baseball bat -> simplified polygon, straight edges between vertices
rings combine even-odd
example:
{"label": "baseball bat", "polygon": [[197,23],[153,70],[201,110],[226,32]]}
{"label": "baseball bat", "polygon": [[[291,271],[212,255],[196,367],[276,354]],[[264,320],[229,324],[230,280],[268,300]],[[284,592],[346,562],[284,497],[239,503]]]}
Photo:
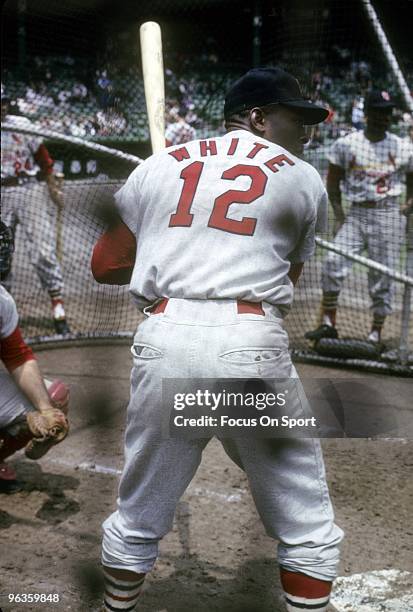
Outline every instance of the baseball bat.
{"label": "baseball bat", "polygon": [[165,98],[164,75],[162,49],[161,32],[159,24],[149,21],[141,25],[140,30],[140,39],[144,85],[146,104],[148,117],[152,151],[154,153],[165,148]]}

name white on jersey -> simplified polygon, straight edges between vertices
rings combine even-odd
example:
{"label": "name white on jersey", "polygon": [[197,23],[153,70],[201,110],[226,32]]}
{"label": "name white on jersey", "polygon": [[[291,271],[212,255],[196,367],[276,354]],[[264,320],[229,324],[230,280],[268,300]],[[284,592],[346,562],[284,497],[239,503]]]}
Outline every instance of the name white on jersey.
{"label": "name white on jersey", "polygon": [[116,194],[117,205],[122,218],[137,238],[137,256],[130,289],[140,307],[161,297],[193,299],[239,299],[289,305],[293,296],[293,287],[287,275],[291,262],[303,262],[313,254],[315,229],[318,221],[320,228],[325,224],[327,196],[320,177],[314,168],[279,146],[242,129],[211,140],[195,140],[183,146],[167,149],[150,157],[131,174],[126,183]]}

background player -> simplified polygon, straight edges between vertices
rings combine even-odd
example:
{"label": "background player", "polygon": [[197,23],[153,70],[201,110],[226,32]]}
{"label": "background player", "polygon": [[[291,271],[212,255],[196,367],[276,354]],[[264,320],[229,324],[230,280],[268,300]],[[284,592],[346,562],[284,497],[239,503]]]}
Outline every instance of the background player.
{"label": "background player", "polygon": [[[44,381],[32,350],[23,340],[18,324],[18,316],[15,303],[4,287],[0,284],[0,356],[6,370],[0,368],[0,492],[11,492],[19,488],[14,470],[3,461],[25,446],[26,456],[32,459],[39,459],[53,446],[64,439],[68,431],[68,424],[66,416],[68,410],[69,394],[68,387],[60,381]],[[10,264],[13,243],[11,231],[0,220],[0,269],[3,279],[7,276]]]}
{"label": "background player", "polygon": [[[98,281],[123,284],[132,278],[129,287],[139,307],[152,306],[151,314],[140,326],[132,348],[134,362],[125,449],[125,465],[120,485],[118,510],[104,522],[103,561],[106,580],[105,610],[134,609],[145,575],[155,564],[159,540],[170,530],[177,502],[194,476],[207,440],[162,437],[162,380],[169,377],[190,378],[297,377],[288,352],[288,338],[280,320],[292,304],[293,288],[305,262],[314,252],[314,234],[318,215],[326,206],[326,193],[317,171],[295,155],[303,153],[304,124],[315,124],[327,118],[328,110],[305,101],[295,78],[280,69],[254,69],[238,80],[226,96],[225,113],[228,134],[209,140],[199,140],[153,155],[135,170],[115,197],[123,221],[103,235],[93,251],[92,270]],[[325,612],[337,566],[341,531],[334,523],[318,439],[281,439],[235,438],[221,440],[227,453],[247,473],[257,509],[269,535],[280,541],[278,555],[288,611],[308,609]]]}
{"label": "background player", "polygon": [[[43,289],[47,290],[51,300],[53,322],[56,334],[66,334],[70,332],[66,317],[63,301],[63,279],[60,265],[56,255],[56,226],[57,208],[62,208],[64,204],[59,186],[59,182],[53,172],[53,162],[47,149],[39,137],[5,130],[2,134],[1,151],[1,185],[2,219],[15,233],[18,222],[24,233],[24,240],[29,252],[30,260],[36,270]],[[19,127],[23,125],[29,128],[31,124],[28,119],[8,114],[10,106],[10,98],[1,97],[1,120],[11,124],[18,122]],[[36,177],[40,173],[45,182],[39,182]],[[11,288],[12,280],[10,276],[6,287]]]}
{"label": "background player", "polygon": [[165,133],[166,147],[181,144],[188,142],[196,138],[196,131],[186,120],[183,116],[184,112],[180,110],[179,103],[175,100],[171,100],[166,105],[165,117],[167,125]]}
{"label": "background player", "polygon": [[[396,269],[399,262],[400,248],[405,239],[405,217],[401,214],[399,200],[403,190],[402,177],[406,172],[406,202],[403,209],[408,210],[413,200],[413,146],[406,141],[387,131],[390,125],[394,104],[387,92],[371,91],[365,100],[366,128],[362,130],[348,134],[335,142],[330,152],[327,182],[328,195],[334,211],[336,236],[334,244],[354,254],[360,254],[366,249],[369,258],[392,269]],[[324,264],[322,274],[322,321],[318,328],[305,334],[305,338],[316,341],[323,337],[338,337],[336,326],[336,313],[339,294],[344,280],[351,268],[353,262],[346,257],[330,252]],[[368,277],[369,292],[372,302],[373,320],[367,340],[380,343],[382,329],[386,316],[392,312],[392,281],[390,277],[369,268]],[[351,205],[346,218],[342,204],[342,193]]]}

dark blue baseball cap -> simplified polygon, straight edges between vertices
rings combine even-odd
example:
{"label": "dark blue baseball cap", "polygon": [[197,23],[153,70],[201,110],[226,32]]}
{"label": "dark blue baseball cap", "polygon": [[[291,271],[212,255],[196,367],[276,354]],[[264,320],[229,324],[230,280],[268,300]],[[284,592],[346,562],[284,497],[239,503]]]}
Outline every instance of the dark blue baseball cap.
{"label": "dark blue baseball cap", "polygon": [[297,79],[282,69],[273,67],[253,68],[235,82],[225,97],[224,115],[226,119],[235,113],[255,107],[259,107],[274,103],[278,103],[284,106],[290,107],[301,114],[304,124],[309,125],[320,123],[328,117],[329,110],[308,100],[303,96]]}

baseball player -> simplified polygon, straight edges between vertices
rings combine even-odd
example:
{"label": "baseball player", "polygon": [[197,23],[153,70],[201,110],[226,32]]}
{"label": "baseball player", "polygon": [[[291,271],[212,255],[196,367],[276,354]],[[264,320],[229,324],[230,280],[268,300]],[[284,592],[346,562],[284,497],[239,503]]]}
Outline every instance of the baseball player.
{"label": "baseball player", "polygon": [[[12,492],[19,489],[14,469],[3,461],[24,447],[26,456],[31,459],[39,459],[53,446],[63,440],[68,432],[68,423],[66,415],[68,410],[69,392],[68,387],[60,380],[44,381],[32,349],[24,342],[18,324],[18,315],[14,300],[4,287],[0,285],[0,359],[5,368],[0,368],[0,492]],[[12,241],[12,233],[4,223],[0,221],[0,267],[2,278],[6,277],[11,263]]]}
{"label": "baseball player", "polygon": [[[104,611],[134,610],[145,576],[155,564],[159,541],[171,528],[176,506],[196,471],[208,439],[162,439],[162,380],[168,378],[296,378],[288,350],[288,339],[282,320],[292,304],[294,286],[306,261],[313,253],[316,224],[325,224],[327,195],[317,170],[299,158],[305,141],[304,124],[316,124],[327,118],[328,110],[304,100],[297,79],[277,68],[257,68],[240,78],[227,93],[225,104],[226,135],[206,140],[198,140],[154,154],[135,170],[115,197],[121,221],[100,238],[92,256],[92,271],[99,282],[121,284],[130,281],[130,290],[139,308],[144,308],[148,318],[139,326],[132,348],[134,358],[125,444],[125,464],[120,484],[117,510],[104,522],[102,561],[106,580]],[[267,439],[235,436],[221,440],[229,457],[247,474],[255,504],[268,534],[279,541],[278,554],[287,611],[326,611],[332,584],[336,575],[342,531],[335,523],[327,487],[320,443],[315,439]]]}
{"label": "baseball player", "polygon": [[[42,286],[50,295],[54,328],[57,334],[66,334],[70,332],[66,317],[63,300],[63,280],[60,265],[55,252],[57,209],[63,207],[62,194],[59,187],[59,181],[53,173],[53,161],[40,137],[7,131],[2,132],[1,155],[1,182],[2,220],[15,232],[17,224],[20,223],[29,252],[30,260],[36,270]],[[8,114],[11,99],[2,96],[1,103],[1,120],[10,124],[27,125],[29,129],[31,124],[28,119]],[[39,173],[45,178],[45,182],[40,182],[36,179]],[[6,287],[11,288],[11,276]]]}
{"label": "baseball player", "polygon": [[167,127],[165,133],[166,146],[168,147],[174,145],[182,144],[190,141],[196,138],[196,131],[192,126],[188,124],[184,117],[180,115],[180,110],[177,101],[172,101],[167,105],[166,114],[165,112],[166,117]]}
{"label": "baseball player", "polygon": [[[388,131],[394,106],[389,94],[384,91],[371,91],[365,101],[366,129],[349,133],[335,142],[330,152],[327,185],[328,195],[335,214],[335,237],[334,244],[354,254],[360,254],[366,249],[369,258],[392,269],[397,269],[401,245],[405,238],[405,216],[401,214],[399,200],[403,190],[402,178],[406,177],[406,202],[401,210],[407,213],[413,203],[413,145]],[[337,338],[336,315],[339,294],[343,283],[352,266],[352,261],[345,257],[331,252],[325,260],[322,273],[322,320],[318,328],[305,334],[306,339],[316,341],[323,337]],[[381,341],[381,334],[385,319],[392,311],[393,284],[390,277],[369,268],[368,277],[369,292],[372,302],[373,321],[367,339],[376,343]],[[342,194],[350,202],[350,208],[346,218],[342,207]]]}

